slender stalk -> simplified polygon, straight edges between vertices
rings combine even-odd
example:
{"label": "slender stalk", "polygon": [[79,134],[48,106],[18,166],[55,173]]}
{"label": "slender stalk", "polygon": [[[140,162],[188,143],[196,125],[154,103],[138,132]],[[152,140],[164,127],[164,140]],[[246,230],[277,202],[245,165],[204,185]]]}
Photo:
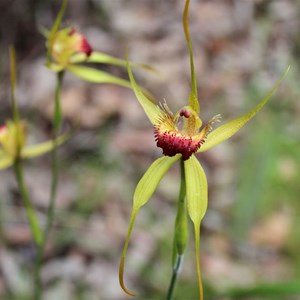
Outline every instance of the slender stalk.
{"label": "slender stalk", "polygon": [[183,257],[183,255],[177,255],[175,264],[173,268],[173,271],[169,287],[166,299],[169,300],[171,300],[173,295],[174,289],[176,284],[177,278],[179,272]]}
{"label": "slender stalk", "polygon": [[[31,230],[36,247],[37,251],[43,247],[44,239],[44,234],[40,226],[36,213],[35,209],[33,207],[32,203],[24,177],[23,172],[23,167],[22,160],[20,156],[21,146],[20,127],[20,120],[15,93],[16,89],[17,76],[16,59],[16,55],[14,47],[9,47],[10,69],[11,93],[11,98],[12,112],[13,120],[16,126],[16,134],[15,138],[16,152],[14,160],[14,169],[15,175],[20,193],[25,207]],[[34,280],[40,284],[40,275],[39,269],[37,273],[38,278]]]}
{"label": "slender stalk", "polygon": [[57,75],[57,83],[55,93],[55,103],[54,107],[53,126],[53,141],[54,145],[52,153],[52,176],[51,183],[50,198],[50,202],[47,213],[47,223],[45,229],[44,243],[46,242],[48,235],[53,223],[54,215],[54,211],[56,199],[58,181],[59,165],[58,157],[57,140],[58,135],[61,128],[62,121],[61,106],[61,91],[64,74],[64,72],[59,72]]}
{"label": "slender stalk", "polygon": [[12,46],[10,46],[9,49],[10,69],[10,74],[11,92],[11,96],[12,114],[14,122],[18,122],[19,120],[19,114],[17,106],[16,95],[15,96],[17,77],[17,72],[16,59],[16,55],[15,48]]}
{"label": "slender stalk", "polygon": [[185,198],[186,196],[186,186],[184,170],[184,163],[182,158],[180,162],[181,174],[181,181],[179,195],[175,225],[174,237],[173,250],[172,262],[173,266],[173,271],[166,299],[171,300],[172,298],[177,278],[179,272],[183,257],[183,255],[187,241],[188,235],[187,218]]}
{"label": "slender stalk", "polygon": [[52,152],[52,163],[51,170],[52,176],[51,181],[49,206],[47,212],[47,220],[43,234],[43,239],[37,250],[36,262],[35,267],[34,275],[35,279],[35,285],[34,300],[40,300],[42,296],[42,291],[41,270],[42,262],[45,246],[47,242],[49,234],[53,224],[54,218],[54,212],[56,200],[58,182],[59,166],[57,144],[57,137],[58,137],[62,122],[61,105],[61,91],[64,74],[64,72],[59,72],[57,75],[57,82],[55,92],[54,112],[53,117],[53,140],[54,146]]}
{"label": "slender stalk", "polygon": [[30,226],[36,246],[38,247],[42,244],[43,238],[42,232],[37,218],[36,213],[32,205],[32,204],[27,187],[25,183],[23,172],[23,168],[21,159],[17,158],[16,159],[14,165],[14,169],[20,193],[23,200]]}

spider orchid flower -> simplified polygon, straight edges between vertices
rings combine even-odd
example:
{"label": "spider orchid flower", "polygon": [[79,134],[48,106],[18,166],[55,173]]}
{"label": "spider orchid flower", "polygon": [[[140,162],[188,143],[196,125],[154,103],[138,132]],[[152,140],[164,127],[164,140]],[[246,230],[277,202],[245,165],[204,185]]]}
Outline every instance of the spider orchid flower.
{"label": "spider orchid flower", "polygon": [[[94,51],[87,38],[81,33],[73,27],[60,28],[61,23],[67,6],[67,0],[64,0],[52,27],[50,30],[44,29],[43,34],[46,38],[47,55],[46,62],[46,66],[51,70],[57,72],[62,72],[66,70],[83,80],[94,83],[105,83],[114,84],[125,87],[130,88],[132,87],[129,81],[115,76],[101,70],[81,65],[81,63],[91,63],[108,64],[122,67],[126,67],[126,61],[101,52]],[[133,66],[151,71],[156,71],[151,67],[144,64],[133,64]]]}
{"label": "spider orchid flower", "polygon": [[[213,124],[220,121],[220,115],[218,114],[212,118],[208,123],[203,126],[200,117],[200,105],[197,96],[197,86],[194,67],[192,44],[190,40],[188,21],[188,14],[189,0],[186,0],[183,16],[183,25],[190,56],[191,76],[191,92],[189,98],[188,104],[173,114],[165,103],[158,105],[154,104],[144,93],[136,82],[132,72],[130,64],[128,63],[128,72],[131,84],[136,97],[141,105],[154,128],[154,135],[157,147],[161,148],[164,156],[154,161],[140,180],[136,187],[133,197],[133,206],[129,223],[129,227],[120,263],[119,274],[119,281],[122,288],[128,295],[135,296],[135,294],[126,288],[124,281],[124,269],[125,259],[130,238],[136,217],[140,208],[148,202],[163,177],[173,164],[180,160],[182,165],[183,179],[185,182],[183,199],[186,199],[186,203],[180,208],[184,211],[178,215],[185,216],[186,210],[192,222],[194,228],[197,274],[199,287],[200,299],[203,300],[203,291],[200,268],[199,249],[200,251],[200,225],[206,211],[208,203],[208,189],[206,176],[202,166],[194,154],[206,151],[226,140],[236,133],[249,121],[253,118],[268,101],[288,72],[288,68],[282,78],[278,81],[270,92],[253,109],[241,116],[228,122],[213,131]],[[183,254],[184,249],[186,242],[186,235],[187,226],[183,224],[178,223],[175,227],[175,252],[179,255]]]}

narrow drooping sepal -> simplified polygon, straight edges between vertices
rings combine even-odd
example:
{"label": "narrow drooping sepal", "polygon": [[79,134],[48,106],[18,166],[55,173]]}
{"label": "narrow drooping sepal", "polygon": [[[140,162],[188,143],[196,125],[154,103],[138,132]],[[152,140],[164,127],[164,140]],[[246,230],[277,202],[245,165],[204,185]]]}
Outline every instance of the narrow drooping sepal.
{"label": "narrow drooping sepal", "polygon": [[[69,138],[70,134],[68,133],[58,137],[57,139],[53,141],[49,141],[33,145],[29,145],[25,146],[21,149],[20,156],[21,159],[27,159],[43,155],[44,154],[53,150],[53,148],[58,146],[62,144]],[[0,149],[0,170],[5,169],[13,165],[14,161],[14,158]]]}
{"label": "narrow drooping sepal", "polygon": [[156,189],[159,183],[169,169],[180,157],[180,155],[177,155],[171,158],[169,157],[162,157],[153,162],[139,182],[134,193],[133,200],[133,207],[130,220],[129,227],[122,254],[119,270],[119,282],[121,287],[128,295],[135,296],[135,294],[126,288],[124,281],[124,267],[127,250],[135,219],[138,212],[141,207],[148,202],[151,197]]}
{"label": "narrow drooping sepal", "polygon": [[203,300],[203,289],[201,277],[200,264],[199,256],[200,254],[200,229],[201,221],[205,214],[207,207],[208,197],[208,193],[207,180],[204,171],[196,157],[194,155],[189,159],[184,162],[186,183],[186,193],[187,201],[188,213],[194,225],[195,241],[196,258],[197,270],[198,282],[199,286],[200,300]]}
{"label": "narrow drooping sepal", "polygon": [[127,59],[127,65],[128,73],[132,87],[136,96],[136,97],[143,108],[147,116],[152,124],[155,125],[156,122],[159,117],[161,112],[158,106],[151,101],[145,94],[143,90],[139,87],[134,78],[131,68],[130,64]]}
{"label": "narrow drooping sepal", "polygon": [[196,111],[199,116],[200,113],[200,105],[198,100],[197,91],[197,83],[194,64],[193,52],[192,43],[190,38],[189,29],[188,16],[189,4],[190,0],[186,0],[184,9],[183,18],[183,23],[184,31],[187,43],[189,50],[190,61],[191,75],[191,87],[192,89],[189,98],[189,105]]}
{"label": "narrow drooping sepal", "polygon": [[70,136],[70,132],[68,132],[58,137],[54,140],[52,140],[33,145],[29,145],[24,147],[21,152],[21,158],[26,159],[35,157],[40,156],[48,152],[52,151],[54,147],[58,147],[66,141],[67,141]]}
{"label": "narrow drooping sepal", "polygon": [[129,88],[131,88],[131,86],[130,82],[124,79],[119,78],[108,73],[103,71],[88,67],[79,65],[73,65],[71,64],[66,67],[67,70],[76,76],[83,80],[94,83],[102,83],[113,84]]}
{"label": "narrow drooping sepal", "polygon": [[[87,57],[84,53],[78,53],[73,55],[70,59],[70,63],[74,64],[83,63],[83,62],[87,63],[91,63],[108,64],[123,67],[127,67],[127,63],[126,60],[120,59],[107,54],[102,52],[93,51],[90,56]],[[149,65],[145,64],[136,63],[130,62],[131,66],[136,68],[140,68],[146,70],[156,73],[158,73],[156,69]]]}
{"label": "narrow drooping sepal", "polygon": [[281,79],[277,82],[270,92],[266,95],[258,105],[248,112],[241,116],[219,127],[211,132],[207,137],[206,142],[202,146],[197,152],[203,152],[208,150],[224,141],[228,139],[236,133],[249,121],[256,115],[272,96],[280,84],[288,74],[290,67],[288,67]]}

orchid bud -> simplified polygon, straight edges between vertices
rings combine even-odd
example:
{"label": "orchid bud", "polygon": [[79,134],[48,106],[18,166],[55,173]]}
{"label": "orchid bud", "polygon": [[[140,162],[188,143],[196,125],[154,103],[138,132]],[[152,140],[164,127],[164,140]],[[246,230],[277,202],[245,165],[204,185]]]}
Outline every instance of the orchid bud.
{"label": "orchid bud", "polygon": [[11,157],[13,158],[17,158],[19,156],[21,151],[25,144],[26,140],[26,124],[24,121],[18,122],[8,121],[7,120],[6,125],[2,125],[0,128],[0,144],[5,152]]}
{"label": "orchid bud", "polygon": [[81,53],[85,54],[87,58],[90,56],[93,50],[85,36],[83,35],[74,28],[69,27],[58,31],[55,33],[51,44],[49,46],[51,47],[51,51],[50,51],[52,59],[59,65],[65,67],[70,63],[70,59],[76,54]]}

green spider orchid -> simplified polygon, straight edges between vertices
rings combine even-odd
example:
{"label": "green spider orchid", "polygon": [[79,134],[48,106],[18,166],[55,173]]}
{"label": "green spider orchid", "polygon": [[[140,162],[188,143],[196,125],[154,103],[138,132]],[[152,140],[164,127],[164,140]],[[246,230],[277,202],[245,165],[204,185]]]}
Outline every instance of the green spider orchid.
{"label": "green spider orchid", "polygon": [[[59,30],[67,5],[67,0],[64,0],[54,23],[50,31],[44,29],[43,33],[47,40],[46,41],[47,53],[46,66],[50,69],[56,72],[61,72],[66,70],[83,80],[94,83],[107,83],[114,84],[125,87],[131,88],[131,85],[129,81],[112,75],[106,72],[93,68],[81,65],[81,63],[91,63],[108,64],[117,66],[126,67],[126,61],[101,52],[94,51],[86,37],[73,27],[67,27]],[[154,69],[147,65],[143,64],[133,64],[135,67],[142,68],[147,70],[154,71]]]}
{"label": "green spider orchid", "polygon": [[182,255],[184,250],[187,238],[186,210],[193,224],[194,229],[197,271],[200,299],[203,300],[203,290],[201,278],[199,255],[200,245],[200,225],[206,211],[208,202],[208,187],[205,173],[195,154],[206,151],[228,139],[242,128],[247,122],[251,120],[270,98],[288,72],[289,67],[283,76],[261,102],[251,110],[243,115],[213,130],[212,125],[220,120],[220,115],[215,115],[204,127],[199,116],[200,112],[200,107],[197,95],[197,86],[194,67],[192,44],[190,40],[188,21],[188,14],[189,0],[186,0],[183,16],[183,25],[190,56],[191,76],[191,91],[188,104],[182,108],[175,114],[170,111],[166,103],[155,105],[143,92],[136,82],[128,62],[128,73],[135,95],[153,126],[156,145],[162,149],[164,156],[154,161],[138,183],[133,196],[133,206],[126,239],[120,263],[119,279],[122,289],[130,296],[136,295],[125,287],[124,280],[124,267],[127,250],[134,223],[139,209],[148,202],[164,175],[176,161],[180,160],[182,168],[182,187],[180,192],[183,200],[177,215],[176,220],[174,244],[175,248],[175,255]]}

